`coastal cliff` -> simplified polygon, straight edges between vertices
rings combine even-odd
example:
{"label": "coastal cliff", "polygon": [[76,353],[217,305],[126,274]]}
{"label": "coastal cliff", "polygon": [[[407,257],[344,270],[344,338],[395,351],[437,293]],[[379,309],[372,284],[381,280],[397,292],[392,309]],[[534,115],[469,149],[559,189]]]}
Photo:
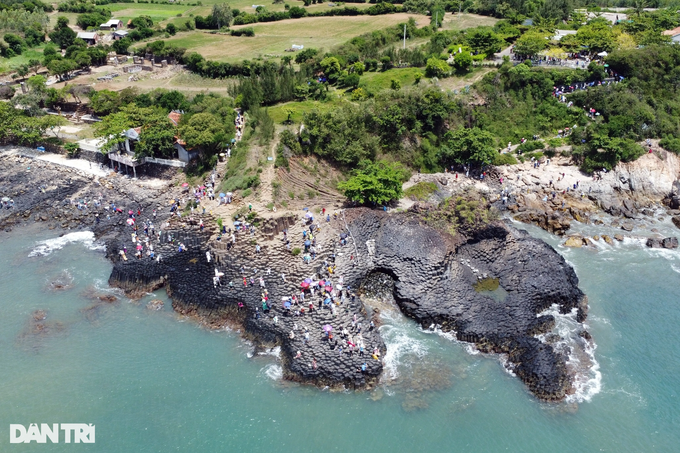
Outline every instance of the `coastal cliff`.
{"label": "coastal cliff", "polygon": [[[304,226],[300,217],[287,213],[252,221],[260,226],[257,233],[239,232],[233,245],[226,235],[217,241],[215,220],[206,215],[205,231],[184,217],[169,219],[168,199],[180,195],[174,185],[144,187],[115,176],[101,178],[89,176],[80,171],[59,169],[25,158],[5,157],[3,180],[19,188],[14,196],[18,207],[1,218],[3,228],[16,228],[29,222],[55,229],[91,228],[107,247],[107,256],[114,262],[109,284],[122,288],[133,298],[164,286],[173,300],[173,309],[210,328],[234,328],[257,348],[279,346],[285,379],[323,386],[361,389],[374,387],[381,375],[386,347],[380,335],[378,312],[361,298],[361,284],[376,273],[388,274],[394,282],[394,297],[401,311],[423,327],[453,332],[458,340],[475,344],[480,351],[506,354],[512,370],[539,399],[553,401],[565,398],[573,384],[563,355],[536,337],[554,326],[554,317],[541,313],[556,305],[562,314],[577,310],[579,322],[585,319],[588,304],[572,268],[548,245],[497,220],[478,222],[454,232],[428,222],[429,208],[414,207],[407,212],[386,212],[350,207],[329,222],[320,222],[318,253],[310,265],[285,247],[284,229],[294,242],[301,242]],[[155,208],[159,213],[154,222],[162,234],[151,242],[159,259],[122,257],[119,252],[130,242],[131,229],[126,223],[128,209],[143,211],[146,219]],[[331,280],[336,289],[342,275],[344,290],[336,295],[341,300],[331,311],[319,291],[288,311],[282,300],[300,293],[300,283],[307,278]],[[51,183],[40,190],[24,190],[38,181]],[[103,209],[111,203],[124,208],[122,214]],[[267,290],[267,309],[263,311],[262,295]],[[213,281],[216,269],[221,275],[219,283]],[[322,329],[332,325],[332,337]],[[92,204],[95,199],[104,201],[100,206]],[[177,250],[181,242],[186,251]],[[348,340],[357,347],[348,348]]]}
{"label": "coastal cliff", "polygon": [[[401,311],[425,328],[435,327],[454,332],[459,340],[474,343],[480,351],[507,354],[514,371],[538,398],[550,401],[562,400],[573,385],[566,369],[566,358],[534,336],[550,330],[554,325],[554,317],[539,314],[555,304],[563,314],[577,308],[580,322],[586,318],[587,300],[578,287],[578,280],[572,268],[548,245],[500,222],[492,222],[455,237],[423,223],[415,213],[387,213],[364,208],[346,209],[342,218],[324,227],[337,237],[344,233],[349,240],[343,245],[334,239],[316,265],[305,265],[276,243],[268,244],[257,254],[244,239],[223,251],[210,245],[208,235],[195,231],[168,230],[157,249],[162,261],[134,260],[115,262],[109,283],[127,290],[146,291],[166,284],[176,311],[194,317],[209,327],[229,326],[242,329],[242,335],[260,346],[280,346],[286,379],[318,385],[363,388],[374,386],[383,370],[379,356],[384,354],[385,346],[377,329],[369,327],[374,311],[359,298],[352,300],[351,293],[333,312],[321,302],[327,295],[307,293],[302,315],[283,306],[281,300],[299,293],[300,282],[309,276],[334,280],[343,275],[345,288],[357,289],[367,277],[379,271],[394,279],[394,296]],[[363,353],[341,352],[337,337],[344,327],[365,345]],[[497,280],[504,297],[497,300],[492,294],[476,291],[475,286],[485,279]],[[187,251],[178,252],[169,242],[168,234],[187,246]],[[268,291],[269,310],[261,312],[261,299],[264,288]],[[332,325],[337,339],[330,339],[321,328],[326,325]],[[218,263],[207,263],[205,252],[212,248]],[[219,285],[213,283],[214,267],[224,274]],[[319,263],[326,260],[334,269],[332,275]],[[290,226],[288,234],[295,234],[296,226]],[[311,311],[306,309],[309,302],[315,307]],[[359,323],[364,326],[364,330],[354,328]]]}

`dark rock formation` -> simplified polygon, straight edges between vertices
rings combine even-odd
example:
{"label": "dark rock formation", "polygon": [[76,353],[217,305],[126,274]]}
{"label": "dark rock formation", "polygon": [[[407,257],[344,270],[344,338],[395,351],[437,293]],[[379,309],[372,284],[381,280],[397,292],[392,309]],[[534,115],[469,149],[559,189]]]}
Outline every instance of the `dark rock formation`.
{"label": "dark rock formation", "polygon": [[646,246],[650,248],[660,248],[673,249],[678,248],[678,239],[675,237],[662,238],[664,239],[656,238],[649,238],[646,242]]}
{"label": "dark rock formation", "polygon": [[[377,272],[389,275],[394,281],[394,297],[402,311],[425,328],[439,326],[446,331],[455,331],[458,339],[474,343],[482,352],[506,353],[517,374],[537,397],[551,401],[563,399],[573,384],[566,368],[566,358],[533,336],[549,331],[554,325],[554,317],[539,314],[556,303],[563,314],[577,308],[579,321],[584,322],[587,311],[587,299],[578,288],[578,280],[572,268],[547,244],[501,223],[494,223],[454,237],[422,224],[415,214],[391,214],[365,209],[346,210],[347,223],[352,241],[347,245],[326,251],[329,261],[333,256],[336,267],[333,277],[343,275],[346,287],[359,288],[366,277]],[[223,275],[220,286],[213,285],[215,263],[207,263],[205,255],[207,239],[196,232],[172,231],[174,238],[188,246],[189,251],[177,252],[176,246],[162,245],[156,251],[162,255],[161,262],[146,260],[116,261],[109,284],[140,293],[166,284],[176,311],[199,319],[205,324],[214,327],[230,324],[243,329],[242,334],[259,345],[280,345],[285,379],[316,384],[360,388],[373,386],[382,371],[381,361],[370,357],[375,347],[384,355],[385,347],[376,329],[366,329],[373,314],[359,299],[345,301],[334,316],[307,292],[304,316],[294,316],[281,306],[281,298],[299,293],[299,282],[318,269],[298,266],[289,253],[266,245],[260,254],[253,253],[249,241],[239,240],[232,249],[223,244],[213,251]],[[366,346],[365,355],[340,353],[337,339],[342,326],[350,328],[355,314],[364,327],[361,333]],[[500,302],[475,290],[473,286],[483,275],[498,279],[507,296]],[[259,275],[264,277],[269,295],[269,311],[262,314]],[[327,323],[334,327],[335,339],[329,340],[319,328]],[[303,331],[309,329],[309,342],[303,342]],[[334,228],[347,232],[342,220]],[[307,310],[310,298],[316,310]],[[360,369],[362,362],[368,364],[364,373]],[[251,287],[250,276],[254,276],[255,285]],[[295,359],[299,350],[303,358]],[[245,274],[248,286],[242,283]]]}
{"label": "dark rock formation", "polygon": [[[300,282],[314,272],[310,267],[303,268],[307,273],[298,270],[291,257],[275,250],[265,250],[260,254],[254,254],[248,240],[242,239],[220,259],[217,252],[218,263],[206,261],[207,237],[198,232],[170,231],[162,235],[162,244],[155,249],[162,257],[160,262],[147,259],[116,262],[109,281],[111,285],[139,295],[165,284],[176,312],[195,318],[212,329],[229,325],[240,328],[244,337],[253,341],[257,347],[280,345],[285,379],[323,386],[362,388],[374,386],[382,370],[382,363],[371,356],[376,347],[381,355],[386,351],[377,329],[370,329],[368,315],[359,299],[345,301],[334,316],[329,308],[320,308],[320,292],[313,298],[308,292],[306,301],[293,309],[304,307],[305,312],[301,317],[282,307],[282,298],[299,294]],[[346,342],[341,354],[340,330],[345,326],[356,339],[359,332],[351,328],[354,313],[363,327],[361,334],[366,350],[361,354],[358,349],[350,354]],[[265,313],[261,301],[262,289],[259,284],[259,277],[265,278],[269,308]],[[177,252],[177,246],[168,244],[168,233],[178,242],[184,243],[189,250]],[[220,287],[214,285],[213,278],[216,265],[223,274]],[[328,338],[320,327],[326,324],[333,326],[333,338]],[[309,341],[304,340],[304,329],[309,331]],[[309,301],[313,302],[314,310],[309,310]],[[303,355],[296,360],[298,350]],[[366,370],[362,372],[361,367],[365,362]],[[247,286],[242,283],[245,275]],[[289,338],[292,330],[295,338]],[[240,273],[243,265],[245,273]]]}
{"label": "dark rock formation", "polygon": [[[395,282],[394,296],[402,311],[425,327],[436,325],[447,331],[455,331],[458,339],[475,343],[481,351],[507,353],[519,376],[540,399],[561,400],[572,385],[566,370],[565,358],[557,354],[551,346],[541,342],[532,335],[547,332],[554,324],[553,316],[539,314],[555,303],[563,314],[577,307],[581,323],[586,318],[587,300],[578,287],[578,280],[572,268],[550,246],[522,232],[498,223],[479,229],[466,239],[452,237],[421,224],[415,217],[382,214],[376,211],[354,210],[349,213],[355,219],[348,225],[359,249],[360,260],[351,260],[345,255],[338,258],[338,272],[354,285],[370,272],[379,271],[391,275]],[[509,295],[500,303],[474,290],[473,285],[484,274],[500,280],[500,285]]]}
{"label": "dark rock formation", "polygon": [[673,216],[671,219],[673,224],[678,228],[680,228],[680,216]]}

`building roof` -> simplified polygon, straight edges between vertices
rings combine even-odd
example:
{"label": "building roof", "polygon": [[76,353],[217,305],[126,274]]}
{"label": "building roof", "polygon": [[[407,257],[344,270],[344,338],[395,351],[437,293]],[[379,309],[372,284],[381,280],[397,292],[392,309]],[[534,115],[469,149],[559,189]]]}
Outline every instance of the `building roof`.
{"label": "building roof", "polygon": [[670,36],[675,36],[680,35],[680,27],[678,27],[676,28],[671,30],[667,30],[662,33],[663,35]]}
{"label": "building roof", "polygon": [[182,112],[181,112],[174,110],[168,114],[168,117],[172,123],[177,127],[182,117]]}
{"label": "building roof", "polygon": [[105,23],[101,24],[101,26],[106,26],[110,27],[115,26],[117,27],[121,22],[119,19],[111,19]]}
{"label": "building roof", "polygon": [[113,32],[114,35],[123,36],[127,36],[129,32],[125,30],[118,30]]}
{"label": "building roof", "polygon": [[77,38],[85,39],[87,40],[96,39],[97,33],[95,32],[78,32],[77,34]]}
{"label": "building roof", "polygon": [[557,41],[561,40],[564,36],[569,35],[574,35],[578,32],[575,30],[555,30],[555,34],[552,39]]}

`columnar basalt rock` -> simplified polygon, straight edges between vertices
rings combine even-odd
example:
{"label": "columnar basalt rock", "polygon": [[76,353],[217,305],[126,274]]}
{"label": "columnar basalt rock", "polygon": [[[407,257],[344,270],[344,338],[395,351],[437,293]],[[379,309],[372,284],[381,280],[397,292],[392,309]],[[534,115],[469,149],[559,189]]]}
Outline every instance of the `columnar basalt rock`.
{"label": "columnar basalt rock", "polygon": [[[387,274],[394,280],[394,296],[400,309],[423,327],[439,326],[443,331],[454,331],[459,340],[474,343],[481,351],[507,354],[515,372],[539,399],[553,401],[563,399],[573,384],[566,368],[566,358],[535,337],[552,329],[555,321],[553,316],[540,314],[555,304],[563,314],[577,309],[579,322],[584,322],[587,311],[587,299],[578,287],[578,280],[572,268],[548,244],[499,222],[480,227],[465,235],[452,236],[425,225],[413,214],[391,214],[360,208],[345,211],[345,218],[335,223],[335,234],[349,233],[349,243],[327,250],[319,260],[334,256],[335,275],[342,275],[346,285],[357,289],[366,277],[376,272]],[[166,283],[176,311],[199,319],[213,327],[231,323],[243,328],[243,335],[259,345],[280,345],[285,379],[322,385],[368,388],[376,382],[382,370],[381,362],[370,356],[375,347],[384,355],[385,347],[376,329],[361,331],[367,349],[363,355],[340,352],[341,343],[336,343],[341,327],[351,327],[354,314],[367,327],[372,313],[358,300],[347,300],[334,315],[308,294],[304,307],[312,300],[316,309],[296,317],[283,308],[281,298],[299,293],[299,281],[318,270],[297,264],[290,253],[273,248],[254,254],[249,240],[239,240],[235,246],[221,251],[221,286],[213,286],[214,264],[206,262],[207,239],[195,232],[181,237],[179,232],[169,232],[190,245],[188,251],[179,252],[169,245],[160,245],[161,261],[116,261],[110,280],[111,285],[146,290]],[[502,300],[476,291],[474,285],[484,278],[496,278],[506,294]],[[265,278],[270,308],[267,313],[262,313],[259,277]],[[320,328],[325,324],[333,325],[336,338],[330,341]],[[304,328],[309,330],[309,341],[304,341]],[[361,371],[362,363],[367,363],[367,370]]]}
{"label": "columnar basalt rock", "polygon": [[[566,358],[557,354],[551,346],[540,342],[534,335],[549,331],[554,324],[554,317],[539,314],[556,303],[563,314],[577,308],[579,322],[586,320],[587,300],[578,287],[578,280],[572,268],[548,244],[498,222],[478,229],[469,238],[453,237],[422,224],[415,216],[385,215],[377,211],[355,210],[350,212],[352,220],[348,225],[359,250],[359,259],[350,260],[347,252],[338,258],[338,269],[350,283],[359,282],[363,276],[377,270],[391,275],[395,281],[395,299],[404,313],[413,318],[425,328],[436,324],[446,331],[454,331],[459,340],[475,343],[481,351],[507,353],[518,375],[540,399],[561,400],[571,388],[571,381],[566,369]],[[500,302],[489,296],[476,292],[473,286],[483,276],[499,279],[500,285],[508,295]]]}

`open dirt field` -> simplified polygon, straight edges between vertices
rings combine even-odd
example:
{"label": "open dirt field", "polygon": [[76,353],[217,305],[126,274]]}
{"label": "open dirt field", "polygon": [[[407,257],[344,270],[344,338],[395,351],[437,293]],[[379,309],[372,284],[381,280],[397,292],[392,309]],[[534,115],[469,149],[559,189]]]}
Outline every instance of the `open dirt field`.
{"label": "open dirt field", "polygon": [[[320,17],[293,19],[270,23],[251,24],[255,31],[255,37],[235,37],[223,35],[214,35],[197,31],[181,33],[168,41],[201,54],[207,59],[222,61],[239,61],[267,55],[285,55],[284,50],[295,44],[311,47],[329,49],[363,33],[381,29],[405,22],[412,16],[422,27],[430,22],[426,16],[403,13],[379,16],[358,16]],[[242,28],[236,25],[235,29]]]}

